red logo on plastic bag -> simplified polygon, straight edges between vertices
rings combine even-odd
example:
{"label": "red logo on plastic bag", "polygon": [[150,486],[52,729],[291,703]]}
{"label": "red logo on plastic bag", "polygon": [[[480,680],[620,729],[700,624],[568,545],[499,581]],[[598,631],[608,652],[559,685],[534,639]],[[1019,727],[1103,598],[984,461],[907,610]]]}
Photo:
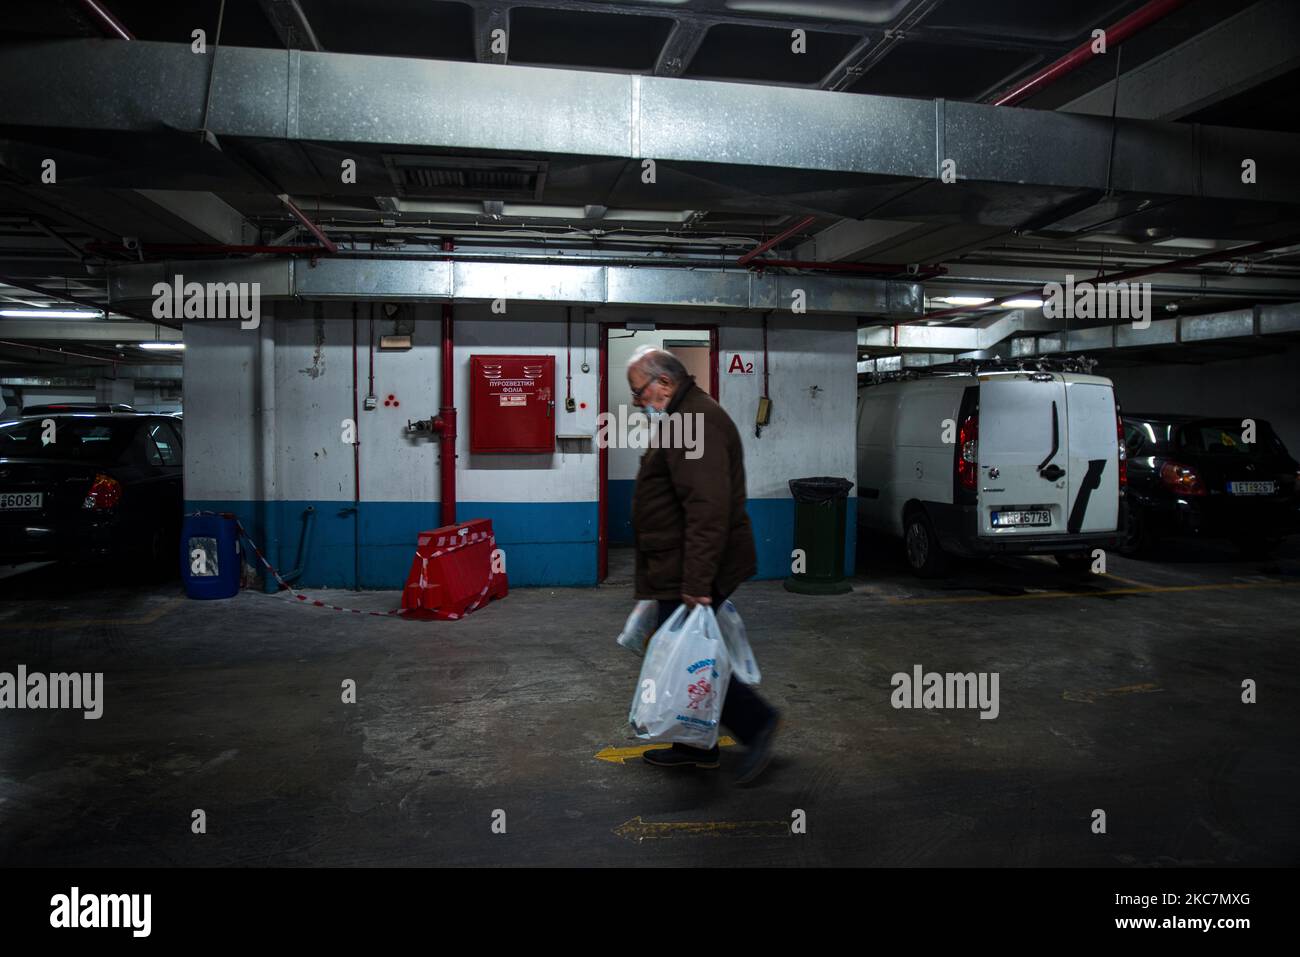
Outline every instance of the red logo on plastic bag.
{"label": "red logo on plastic bag", "polygon": [[699,710],[701,704],[713,696],[714,688],[707,676],[688,686],[687,691],[689,700],[688,708]]}

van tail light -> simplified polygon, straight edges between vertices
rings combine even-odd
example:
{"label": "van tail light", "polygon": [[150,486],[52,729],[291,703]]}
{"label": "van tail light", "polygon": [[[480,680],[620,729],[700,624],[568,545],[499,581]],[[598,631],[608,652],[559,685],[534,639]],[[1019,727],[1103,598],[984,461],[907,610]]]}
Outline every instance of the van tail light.
{"label": "van tail light", "polygon": [[1118,469],[1118,483],[1121,488],[1127,486],[1127,450],[1124,435],[1123,422],[1117,412]]}
{"label": "van tail light", "polygon": [[978,466],[978,414],[972,414],[965,419],[960,426],[958,438],[957,476],[960,486],[968,490],[974,490],[976,486],[976,478]]}
{"label": "van tail light", "polygon": [[92,484],[89,489],[83,502],[83,509],[105,510],[113,508],[121,501],[122,489],[120,482],[110,476],[101,473],[96,475]]}
{"label": "van tail light", "polygon": [[1195,468],[1171,461],[1167,461],[1160,468],[1160,480],[1166,487],[1179,494],[1189,496],[1203,496],[1207,494],[1205,486],[1199,474]]}

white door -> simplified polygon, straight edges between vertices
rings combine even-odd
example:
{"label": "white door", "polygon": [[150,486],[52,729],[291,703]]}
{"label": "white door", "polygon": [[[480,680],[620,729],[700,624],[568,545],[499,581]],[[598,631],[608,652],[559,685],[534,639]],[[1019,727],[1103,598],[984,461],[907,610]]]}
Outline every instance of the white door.
{"label": "white door", "polygon": [[1015,373],[980,378],[977,485],[979,512],[979,535],[1011,537],[1065,532],[1068,516],[1069,443],[1065,383],[1058,373]]}
{"label": "white door", "polygon": [[1070,508],[1067,518],[1067,530],[1072,533],[1107,532],[1117,529],[1119,506],[1118,464],[1118,440],[1113,389],[1109,383],[1071,381],[1066,384],[1069,446],[1068,485]]}

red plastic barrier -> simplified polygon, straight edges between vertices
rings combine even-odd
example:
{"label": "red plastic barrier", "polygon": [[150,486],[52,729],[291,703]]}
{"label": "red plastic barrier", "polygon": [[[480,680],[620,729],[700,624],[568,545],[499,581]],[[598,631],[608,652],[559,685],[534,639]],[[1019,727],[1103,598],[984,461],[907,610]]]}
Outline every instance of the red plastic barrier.
{"label": "red plastic barrier", "polygon": [[492,600],[507,597],[508,583],[505,572],[493,572],[493,553],[496,547],[491,521],[487,519],[476,519],[419,533],[415,558],[402,596],[402,612],[403,616],[439,620],[454,620],[464,617]]}

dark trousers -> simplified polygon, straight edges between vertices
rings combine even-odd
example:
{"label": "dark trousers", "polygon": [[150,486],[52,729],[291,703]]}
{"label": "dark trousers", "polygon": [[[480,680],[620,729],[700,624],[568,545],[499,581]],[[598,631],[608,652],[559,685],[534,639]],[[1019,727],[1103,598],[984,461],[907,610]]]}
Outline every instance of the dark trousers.
{"label": "dark trousers", "polygon": [[[734,678],[728,684],[721,715],[721,723],[742,743],[748,743],[772,718],[774,711],[751,687]],[[674,600],[659,600],[657,627],[661,626],[682,603]],[[715,612],[727,597],[714,592],[712,598]],[[674,749],[695,751],[702,750],[674,742]]]}

